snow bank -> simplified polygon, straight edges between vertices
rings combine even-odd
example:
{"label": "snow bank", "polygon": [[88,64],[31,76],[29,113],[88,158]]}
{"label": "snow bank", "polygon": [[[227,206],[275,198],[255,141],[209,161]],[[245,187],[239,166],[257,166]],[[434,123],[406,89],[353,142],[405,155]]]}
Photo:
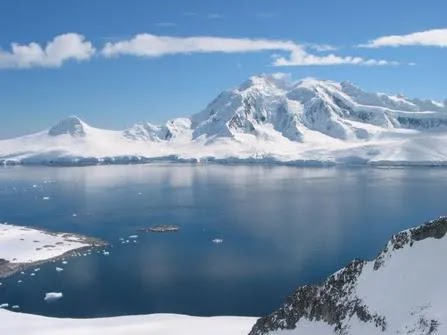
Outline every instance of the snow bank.
{"label": "snow bank", "polygon": [[183,334],[206,335],[246,335],[254,323],[256,318],[244,317],[232,317],[228,316],[218,317],[197,317],[181,315],[165,314],[160,314],[91,319],[61,319],[18,313],[0,309],[0,322],[2,333],[7,334],[34,335],[91,335],[96,334],[119,335],[179,335]]}

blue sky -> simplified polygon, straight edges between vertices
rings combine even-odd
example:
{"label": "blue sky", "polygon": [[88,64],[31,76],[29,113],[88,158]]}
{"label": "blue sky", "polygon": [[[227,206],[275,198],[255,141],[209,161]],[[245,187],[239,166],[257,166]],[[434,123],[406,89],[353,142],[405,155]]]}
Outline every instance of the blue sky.
{"label": "blue sky", "polygon": [[[139,121],[163,122],[172,117],[186,116],[199,111],[221,91],[239,84],[251,75],[263,72],[288,72],[296,79],[309,76],[325,79],[348,80],[368,90],[441,100],[447,99],[447,53],[446,20],[447,4],[445,0],[410,1],[406,0],[380,0],[363,2],[350,0],[330,1],[254,0],[224,1],[185,1],[51,0],[30,1],[6,0],[0,2],[0,110],[1,118],[0,139],[44,129],[65,116],[75,114],[96,127],[120,129]],[[59,36],[52,47],[45,51],[46,44]],[[12,43],[30,48],[13,50]]]}

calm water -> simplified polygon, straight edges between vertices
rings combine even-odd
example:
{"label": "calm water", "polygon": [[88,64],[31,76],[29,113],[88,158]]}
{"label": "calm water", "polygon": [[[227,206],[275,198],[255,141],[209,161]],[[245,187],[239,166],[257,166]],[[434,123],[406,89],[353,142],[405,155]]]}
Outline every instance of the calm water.
{"label": "calm water", "polygon": [[[75,168],[16,167],[0,169],[0,221],[55,230],[80,233],[102,238],[112,243],[109,256],[98,254],[70,259],[63,272],[55,272],[55,264],[46,264],[35,277],[18,274],[6,280],[0,288],[0,303],[19,304],[22,311],[47,315],[70,317],[86,317],[165,312],[199,315],[263,315],[275,308],[299,285],[319,281],[352,259],[374,257],[393,233],[447,213],[447,170],[430,168],[398,169],[358,169],[243,166],[136,165]],[[181,226],[181,232],[168,234],[137,233],[137,228],[166,223]],[[56,303],[48,304],[43,301],[44,292],[61,291],[65,296]],[[139,234],[138,243],[121,245],[118,238]],[[217,245],[211,242],[215,238],[222,238],[224,243]],[[50,200],[41,200],[48,195]]]}

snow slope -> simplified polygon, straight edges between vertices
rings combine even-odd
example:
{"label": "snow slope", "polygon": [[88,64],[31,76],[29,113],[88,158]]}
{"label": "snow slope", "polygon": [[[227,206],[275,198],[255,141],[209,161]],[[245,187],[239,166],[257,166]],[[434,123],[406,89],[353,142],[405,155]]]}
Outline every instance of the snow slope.
{"label": "snow slope", "polygon": [[28,266],[59,257],[73,251],[90,247],[96,244],[104,245],[100,241],[88,238],[80,235],[63,233],[52,233],[27,227],[6,224],[0,222],[0,277],[11,274]]}
{"label": "snow slope", "polygon": [[0,164],[38,164],[79,165],[147,162],[155,160],[186,161],[264,162],[296,165],[303,164],[447,165],[447,106],[443,103],[430,100],[409,99],[402,96],[391,96],[381,93],[368,93],[348,82],[340,83],[310,78],[294,81],[282,74],[267,74],[254,76],[234,89],[222,92],[202,111],[189,117],[170,120],[163,126],[142,122],[122,131],[101,130],[90,126],[75,116],[62,120],[46,131],[0,142]]}
{"label": "snow slope", "polygon": [[345,335],[410,334],[414,335],[447,334],[447,274],[444,257],[447,253],[447,218],[443,217],[419,227],[404,231],[394,236],[377,258],[369,262],[355,260],[347,266],[329,277],[325,282],[318,286],[303,286],[287,299],[284,305],[272,314],[257,321],[249,335],[286,335],[299,334],[328,335],[332,334]]}
{"label": "snow slope", "polygon": [[248,333],[256,318],[244,317],[197,317],[181,315],[164,314],[160,314],[91,319],[61,319],[18,313],[0,309],[0,327],[2,334],[39,335],[94,335],[98,334],[117,335],[178,335],[183,334],[206,335],[243,335]]}

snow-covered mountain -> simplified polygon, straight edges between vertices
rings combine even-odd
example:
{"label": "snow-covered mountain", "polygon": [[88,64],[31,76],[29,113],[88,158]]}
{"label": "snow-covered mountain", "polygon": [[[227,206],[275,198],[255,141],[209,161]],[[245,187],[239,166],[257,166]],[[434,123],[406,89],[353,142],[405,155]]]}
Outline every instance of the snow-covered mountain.
{"label": "snow-covered mountain", "polygon": [[259,319],[251,331],[250,335],[283,335],[301,334],[324,335],[377,335],[381,334],[422,335],[447,334],[447,272],[445,268],[445,257],[447,250],[447,218],[443,217],[416,228],[404,231],[394,236],[379,255],[370,262],[355,260],[344,268],[330,276],[322,285],[303,286],[296,290],[286,301],[283,306],[269,316]]}
{"label": "snow-covered mountain", "polygon": [[191,128],[191,120],[187,118],[179,118],[170,120],[164,125],[154,125],[150,123],[146,122],[139,123],[130,128],[126,129],[123,133],[125,137],[129,139],[138,141],[155,142],[168,141],[174,138],[178,138],[188,134],[188,132]]}
{"label": "snow-covered mountain", "polygon": [[447,106],[431,101],[412,100],[401,97],[365,92],[348,82],[338,83],[308,78],[295,83],[287,80],[283,75],[265,75],[253,77],[236,89],[219,95],[204,111],[193,116],[194,136],[233,136],[238,133],[261,135],[264,127],[271,127],[285,137],[292,141],[304,142],[312,137],[312,130],[333,138],[345,140],[370,138],[378,131],[370,126],[388,129],[428,129],[447,125]]}
{"label": "snow-covered mountain", "polygon": [[294,164],[447,164],[447,107],[446,103],[366,92],[348,82],[339,83],[309,78],[294,82],[285,74],[255,75],[235,89],[223,92],[202,111],[187,118],[172,119],[162,126],[143,122],[122,131],[101,130],[88,125],[75,116],[62,120],[46,131],[13,139],[0,141],[0,162],[7,164],[88,164],[142,162],[161,159],[193,161],[249,161]]}

